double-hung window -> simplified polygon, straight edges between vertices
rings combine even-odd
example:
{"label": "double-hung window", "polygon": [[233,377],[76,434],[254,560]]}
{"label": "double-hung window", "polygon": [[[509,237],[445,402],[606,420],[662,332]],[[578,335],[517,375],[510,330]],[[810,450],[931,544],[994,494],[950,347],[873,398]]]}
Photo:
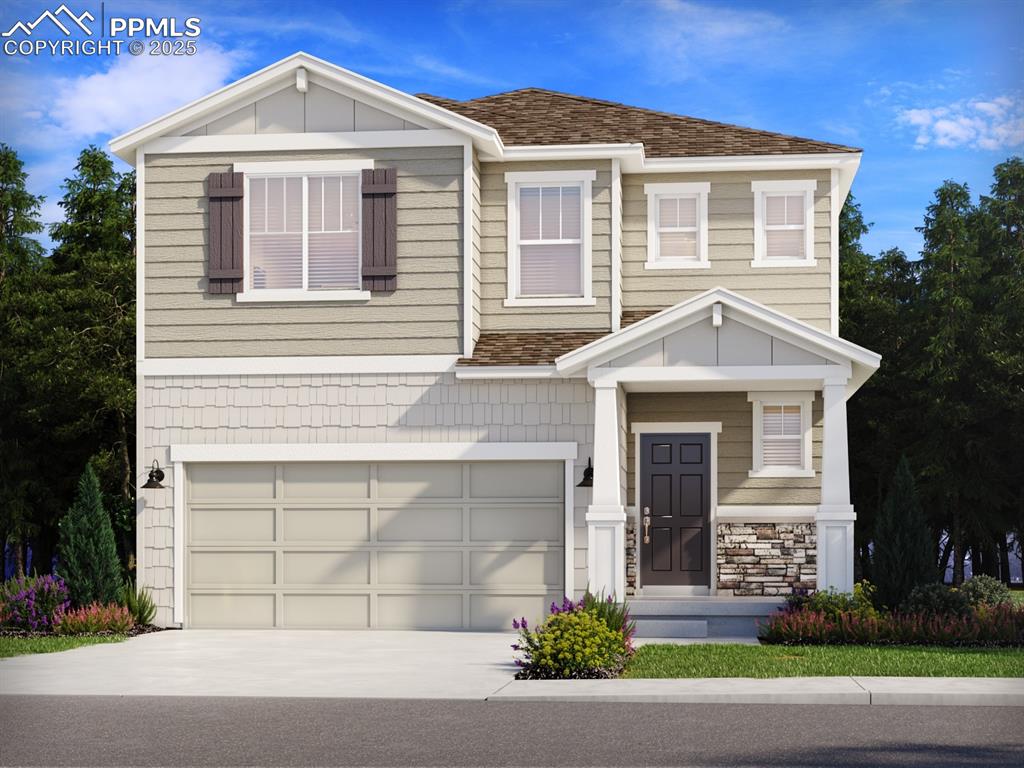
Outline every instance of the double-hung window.
{"label": "double-hung window", "polygon": [[755,250],[752,267],[814,266],[814,254],[814,195],[816,181],[752,181],[754,197]]}
{"label": "double-hung window", "polygon": [[814,393],[780,392],[776,393],[750,393],[748,398],[753,406],[753,466],[749,474],[753,477],[814,477],[811,456],[811,413]]}
{"label": "double-hung window", "polygon": [[710,189],[710,183],[653,183],[643,185],[648,199],[648,242],[645,268],[650,269],[710,268],[708,257],[708,197]]}
{"label": "double-hung window", "polygon": [[591,184],[596,175],[594,171],[512,172],[506,174],[508,189],[508,266],[506,306],[535,306],[592,304],[590,236]]}
{"label": "double-hung window", "polygon": [[242,301],[368,299],[361,286],[361,168],[373,166],[370,162],[327,161],[303,163],[256,163],[239,165],[245,174],[245,263],[244,292],[237,297]]}

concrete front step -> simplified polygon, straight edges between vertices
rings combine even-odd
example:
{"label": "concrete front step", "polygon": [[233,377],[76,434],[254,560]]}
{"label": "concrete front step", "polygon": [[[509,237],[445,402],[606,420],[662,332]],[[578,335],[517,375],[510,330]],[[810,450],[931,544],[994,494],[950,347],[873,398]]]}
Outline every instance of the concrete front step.
{"label": "concrete front step", "polygon": [[773,599],[741,598],[712,598],[644,599],[629,601],[629,610],[637,625],[636,634],[637,638],[708,638],[735,637],[756,638],[758,622],[782,607],[782,603]]}

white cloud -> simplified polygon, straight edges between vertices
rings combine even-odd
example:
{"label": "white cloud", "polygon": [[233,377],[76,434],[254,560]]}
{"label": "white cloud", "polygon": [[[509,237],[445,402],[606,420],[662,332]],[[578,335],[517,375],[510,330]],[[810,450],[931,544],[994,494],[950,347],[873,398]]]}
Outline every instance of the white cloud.
{"label": "white cloud", "polygon": [[78,77],[58,80],[55,85],[56,95],[47,113],[47,120],[69,138],[86,139],[101,135],[117,135],[216,90],[229,81],[239,62],[238,53],[230,53],[206,43],[192,56],[168,57],[155,56],[119,57],[104,71]]}
{"label": "white cloud", "polygon": [[984,150],[998,150],[1009,149],[1024,145],[1024,102],[1020,98],[1004,95],[987,101],[979,98],[958,101],[951,104],[928,108],[898,108],[896,119],[898,124],[916,129],[915,146],[921,148],[932,146],[947,148],[965,147]]}

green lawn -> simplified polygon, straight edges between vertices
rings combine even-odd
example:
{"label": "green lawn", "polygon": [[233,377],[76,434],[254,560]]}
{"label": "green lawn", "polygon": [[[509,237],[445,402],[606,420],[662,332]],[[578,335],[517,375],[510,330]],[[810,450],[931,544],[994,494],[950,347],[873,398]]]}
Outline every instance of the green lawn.
{"label": "green lawn", "polygon": [[48,653],[70,650],[79,647],[96,644],[120,642],[127,638],[123,635],[107,635],[105,636],[40,636],[30,637],[0,636],[0,658],[29,654]]}
{"label": "green lawn", "polygon": [[729,644],[702,644],[698,645],[648,645],[640,647],[622,675],[628,678],[773,677],[810,676],[941,676],[1024,677],[1024,649],[959,649],[927,647],[829,646],[761,646]]}

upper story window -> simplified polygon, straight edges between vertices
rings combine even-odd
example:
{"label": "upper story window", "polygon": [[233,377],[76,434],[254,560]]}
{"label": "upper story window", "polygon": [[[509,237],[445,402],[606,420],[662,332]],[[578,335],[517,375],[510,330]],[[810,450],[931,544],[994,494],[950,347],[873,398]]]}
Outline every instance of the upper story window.
{"label": "upper story window", "polygon": [[784,392],[780,393],[750,393],[748,397],[753,406],[753,465],[749,475],[753,477],[814,477],[811,455],[812,434],[811,429],[811,409],[814,393]]}
{"label": "upper story window", "polygon": [[648,199],[648,237],[646,269],[678,269],[711,267],[708,258],[708,197],[710,189],[710,183],[653,183],[643,185]]}
{"label": "upper story window", "polygon": [[754,212],[754,267],[802,267],[814,265],[814,196],[816,181],[752,181],[755,205]]}
{"label": "upper story window", "polygon": [[560,171],[556,172],[511,172],[505,174],[508,191],[508,269],[506,306],[565,306],[593,304],[591,272],[591,185],[596,176],[596,171]]}
{"label": "upper story window", "polygon": [[236,165],[245,175],[244,290],[238,296],[238,301],[268,301],[369,299],[369,294],[362,291],[361,260],[361,169],[372,166],[372,161],[327,161],[302,163],[257,163]]}

